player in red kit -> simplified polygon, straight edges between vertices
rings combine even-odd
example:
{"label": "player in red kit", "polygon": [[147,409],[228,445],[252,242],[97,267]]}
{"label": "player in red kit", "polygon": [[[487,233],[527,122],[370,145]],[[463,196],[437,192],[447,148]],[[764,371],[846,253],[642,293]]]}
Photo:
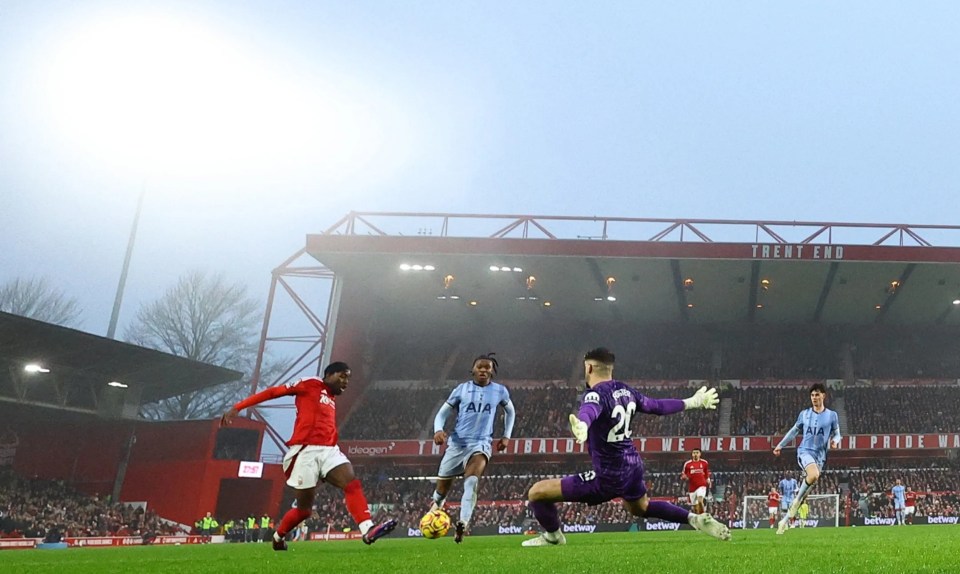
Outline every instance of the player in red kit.
{"label": "player in red kit", "polygon": [[775,485],[772,486],[768,495],[768,502],[767,500],[770,528],[774,527],[778,518],[778,512],[781,501],[781,496]]}
{"label": "player in red kit", "polygon": [[701,451],[695,448],[692,452],[692,459],[685,463],[682,471],[681,478],[688,481],[688,496],[694,513],[700,514],[705,512],[704,500],[707,492],[712,482],[710,476],[709,465],[707,461],[701,459]]}
{"label": "player in red kit", "polygon": [[287,550],[285,536],[312,514],[317,484],[322,480],[344,491],[347,509],[359,526],[364,544],[371,544],[394,529],[398,522],[392,519],[374,527],[368,505],[359,480],[355,476],[351,463],[339,449],[335,398],[347,387],[351,372],[347,363],[333,362],[324,371],[323,379],[311,377],[266,389],[237,403],[221,417],[221,426],[226,426],[242,410],[281,396],[295,396],[296,416],[292,438],[286,443],[290,448],[283,459],[283,468],[289,486],[295,489],[297,505],[284,515],[274,534],[273,550]]}
{"label": "player in red kit", "polygon": [[913,487],[907,487],[905,494],[905,509],[904,511],[906,524],[912,524],[916,506],[917,493],[911,489]]}

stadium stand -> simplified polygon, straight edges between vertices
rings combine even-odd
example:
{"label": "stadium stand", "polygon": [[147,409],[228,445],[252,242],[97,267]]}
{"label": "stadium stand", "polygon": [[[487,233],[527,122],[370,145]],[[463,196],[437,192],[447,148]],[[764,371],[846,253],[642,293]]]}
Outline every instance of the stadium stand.
{"label": "stadium stand", "polygon": [[[121,535],[140,536],[178,533],[177,525],[162,520],[153,512],[80,494],[60,482],[23,479],[8,470],[0,473],[0,536],[56,539],[62,536],[86,535],[91,536]],[[888,488],[899,478],[920,494],[916,516],[958,516],[960,512],[960,477],[957,466],[943,461],[878,459],[860,462],[856,467],[830,465],[817,487],[817,494],[838,493],[852,518],[864,516],[860,498],[865,498],[870,517],[889,517],[893,514]],[[523,503],[528,489],[538,478],[580,472],[587,466],[586,460],[563,463],[516,463],[491,465],[480,486],[481,503],[475,513],[474,526],[508,526],[526,528],[532,519]],[[400,467],[357,467],[376,516],[396,516],[404,527],[415,528],[428,503],[433,483],[420,478],[429,471]],[[733,522],[741,519],[743,496],[765,494],[787,471],[795,472],[794,466],[779,459],[777,465],[713,462],[715,491],[722,499],[711,504],[710,511],[719,519]],[[342,502],[342,493],[332,488],[321,488],[308,527],[311,532],[337,532],[354,526]],[[647,483],[650,494],[686,505],[685,486],[678,475],[676,462],[648,461]],[[628,524],[634,521],[615,500],[595,507],[567,504],[563,509],[563,520],[570,524]],[[224,523],[223,531],[231,541],[244,541],[243,516]],[[462,482],[456,481],[447,498],[455,506],[462,493]],[[261,540],[272,531],[264,530],[258,534]]]}
{"label": "stadium stand", "polygon": [[[960,386],[954,381],[948,386],[938,380],[921,380],[904,387],[905,381],[882,381],[872,386],[830,390],[828,408],[842,397],[849,422],[848,434],[899,432],[946,432],[960,427]],[[432,435],[432,421],[437,409],[449,392],[449,388],[418,388],[415,382],[409,382],[403,388],[371,389],[362,396],[344,426],[341,436],[346,439],[416,439]],[[818,380],[765,381],[763,387],[727,388],[721,395],[731,400],[730,434],[744,436],[768,436],[785,433],[795,421],[798,412],[809,405],[803,391]],[[567,413],[576,411],[582,389],[564,381],[505,381],[518,412],[514,437],[567,437]],[[719,412],[695,412],[679,417],[635,417],[634,436],[708,436],[718,434],[720,423]],[[698,382],[678,381],[629,381],[647,395],[656,398],[686,396]]]}
{"label": "stadium stand", "polygon": [[851,433],[865,433],[906,432],[910,433],[954,431],[960,427],[960,388],[955,385],[951,387],[938,387],[924,386],[869,388],[849,388],[844,391],[845,404],[851,423]]}
{"label": "stadium stand", "polygon": [[122,504],[115,504],[101,498],[87,496],[73,490],[61,481],[32,480],[19,477],[9,470],[0,470],[0,537],[33,537],[56,541],[61,537],[72,536],[145,536],[161,534],[175,534],[181,531],[177,525],[163,520],[151,510]]}
{"label": "stadium stand", "polygon": [[[449,394],[450,388],[417,388],[412,381],[401,388],[378,388],[374,386],[361,397],[342,428],[341,437],[350,440],[391,439],[414,439],[432,436],[432,422],[438,408]],[[523,381],[519,384],[506,379],[503,383],[508,387],[518,414],[513,437],[566,437],[569,433],[567,415],[578,408],[582,388],[562,381]],[[717,435],[719,420],[717,412],[696,412],[680,417],[635,416],[634,436]],[[684,398],[694,391],[686,381],[674,381],[665,388],[660,388],[664,381],[646,382],[633,382],[647,395],[656,398]],[[498,420],[496,435],[502,432],[502,420]]]}
{"label": "stadium stand", "polygon": [[[849,506],[852,518],[861,516],[857,502],[861,492],[869,497],[873,516],[892,516],[889,489],[897,477],[923,495],[918,501],[917,516],[937,515],[957,517],[960,512],[960,477],[955,466],[931,466],[929,461],[913,460],[899,461],[896,468],[882,468],[889,460],[866,461],[867,467],[836,467],[826,471],[816,489],[817,494],[840,494],[844,510]],[[480,484],[480,502],[474,516],[473,526],[511,526],[523,528],[532,524],[524,503],[527,489],[539,478],[584,470],[583,462],[561,464],[493,465]],[[367,487],[369,500],[380,516],[396,516],[403,528],[415,528],[429,504],[432,483],[414,476],[388,476],[381,472],[378,476],[366,475],[361,477]],[[783,477],[783,469],[747,467],[715,472],[715,493],[722,492],[722,499],[710,505],[709,511],[724,522],[741,520],[743,496],[764,494]],[[635,521],[616,500],[593,507],[575,504],[563,505],[562,520],[569,524],[628,524]],[[334,531],[351,526],[350,518],[343,507],[339,492],[332,489],[320,489],[316,512],[311,522],[310,531]],[[646,479],[651,496],[671,500],[686,507],[685,488],[676,471],[667,468],[675,465],[653,463]],[[456,481],[448,495],[448,501],[456,506],[462,493],[461,481]]]}
{"label": "stadium stand", "polygon": [[340,434],[344,439],[367,440],[388,437],[394,439],[410,439],[421,438],[421,434],[426,430],[428,419],[432,420],[434,408],[445,395],[443,390],[427,388],[417,388],[411,385],[403,388],[383,390],[377,389],[368,391],[341,429]]}
{"label": "stadium stand", "polygon": [[732,389],[724,392],[723,396],[732,399],[731,424],[731,433],[737,435],[773,435],[784,432],[793,425],[800,410],[809,406],[809,401],[804,401],[803,391],[792,388],[766,388]]}

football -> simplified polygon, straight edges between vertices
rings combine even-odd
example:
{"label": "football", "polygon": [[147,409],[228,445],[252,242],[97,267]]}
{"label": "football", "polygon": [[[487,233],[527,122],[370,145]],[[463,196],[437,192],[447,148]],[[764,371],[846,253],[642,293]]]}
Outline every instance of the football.
{"label": "football", "polygon": [[448,514],[442,510],[432,510],[425,514],[421,519],[419,525],[420,530],[424,538],[433,539],[444,537],[451,527],[451,520]]}

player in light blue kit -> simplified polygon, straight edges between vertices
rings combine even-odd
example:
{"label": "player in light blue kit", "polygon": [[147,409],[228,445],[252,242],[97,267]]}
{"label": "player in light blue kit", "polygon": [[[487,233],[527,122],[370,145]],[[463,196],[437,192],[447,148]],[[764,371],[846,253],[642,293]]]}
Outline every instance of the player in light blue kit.
{"label": "player in light blue kit", "polygon": [[893,500],[896,520],[894,524],[904,525],[906,501],[905,496],[905,488],[902,483],[902,479],[897,479],[895,485],[891,489]]}
{"label": "player in light blue kit", "polygon": [[779,483],[778,487],[781,494],[781,513],[784,517],[787,515],[790,506],[795,498],[799,486],[798,481],[789,474],[787,474]]}
{"label": "player in light blue kit", "polygon": [[828,448],[839,448],[841,440],[837,413],[825,407],[826,387],[818,382],[810,388],[811,407],[801,411],[795,424],[786,435],[773,450],[774,455],[779,456],[782,448],[790,444],[799,432],[803,433],[801,442],[797,449],[797,460],[804,473],[804,480],[797,495],[790,506],[787,515],[782,518],[778,525],[777,534],[783,534],[789,523],[796,515],[800,505],[804,502],[810,489],[818,481],[826,459]]}
{"label": "player in light blue kit", "polygon": [[[462,495],[459,520],[455,523],[455,543],[461,543],[473,514],[477,500],[478,483],[492,454],[492,445],[495,419],[498,405],[504,408],[504,436],[497,441],[497,450],[502,452],[506,449],[513,430],[515,418],[515,409],[506,387],[491,380],[497,372],[498,363],[491,352],[474,359],[472,367],[472,380],[459,384],[451,393],[436,415],[434,423],[434,443],[440,445],[448,443],[439,467],[438,476],[431,509],[441,508],[454,478],[464,476],[464,490]],[[443,428],[447,419],[452,412],[457,412],[454,430],[448,437]]]}

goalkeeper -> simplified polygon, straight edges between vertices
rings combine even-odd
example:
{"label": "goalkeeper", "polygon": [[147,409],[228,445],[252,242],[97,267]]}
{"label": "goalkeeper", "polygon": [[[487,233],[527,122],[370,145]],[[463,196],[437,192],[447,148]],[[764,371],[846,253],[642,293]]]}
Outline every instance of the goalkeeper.
{"label": "goalkeeper", "polygon": [[652,399],[612,377],[615,355],[606,348],[597,348],[585,354],[584,365],[588,387],[577,415],[570,415],[571,430],[578,443],[588,443],[593,470],[562,478],[541,480],[532,486],[528,493],[529,507],[545,531],[538,536],[524,541],[522,546],[545,546],[566,544],[555,502],[580,502],[595,505],[617,498],[622,498],[624,507],[635,516],[687,524],[720,540],[730,540],[729,528],[706,514],[695,514],[667,502],[650,500],[644,481],[644,465],[631,437],[631,419],[636,412],[658,415],[669,415],[689,409],[716,409],[719,400],[715,389],[701,388],[689,399]]}

